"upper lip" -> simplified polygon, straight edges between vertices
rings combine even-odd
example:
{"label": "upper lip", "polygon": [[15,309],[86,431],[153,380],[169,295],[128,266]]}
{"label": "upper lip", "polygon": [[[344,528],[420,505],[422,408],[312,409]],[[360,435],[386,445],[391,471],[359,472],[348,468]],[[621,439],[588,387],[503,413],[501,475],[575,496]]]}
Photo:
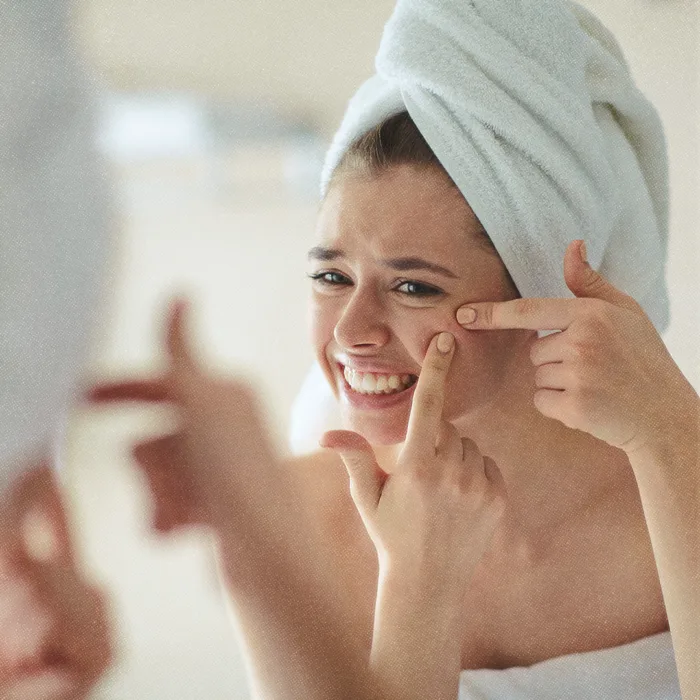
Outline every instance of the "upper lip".
{"label": "upper lip", "polygon": [[390,375],[399,375],[410,374],[414,376],[418,376],[416,372],[410,370],[387,366],[372,360],[361,360],[345,361],[341,359],[337,359],[338,364],[342,367],[346,367],[353,370],[364,373],[370,373]]}

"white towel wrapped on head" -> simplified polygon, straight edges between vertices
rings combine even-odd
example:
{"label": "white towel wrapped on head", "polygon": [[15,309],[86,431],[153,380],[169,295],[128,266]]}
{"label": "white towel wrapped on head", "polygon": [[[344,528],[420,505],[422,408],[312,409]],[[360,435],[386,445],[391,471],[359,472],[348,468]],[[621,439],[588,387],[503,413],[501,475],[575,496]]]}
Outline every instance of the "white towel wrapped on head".
{"label": "white towel wrapped on head", "polygon": [[330,176],[351,143],[393,114],[406,110],[487,231],[522,297],[572,297],[563,278],[563,255],[571,240],[585,239],[590,263],[618,287],[638,300],[660,331],[668,324],[668,301],[664,278],[668,229],[668,182],[666,144],[658,113],[635,85],[616,40],[594,15],[575,3],[556,0],[399,0],[384,31],[376,61],[377,72],[354,94],[328,152],[322,174],[321,193],[324,197]]}
{"label": "white towel wrapped on head", "polygon": [[[351,100],[326,156],[321,183],[321,197],[325,196],[333,172],[351,143],[392,115],[406,110],[485,228],[522,297],[573,297],[563,277],[563,255],[571,240],[585,239],[590,264],[640,303],[660,333],[668,326],[669,306],[665,278],[668,230],[668,168],[665,137],[658,113],[635,85],[617,40],[589,10],[566,0],[399,0],[384,31],[376,60],[376,74],[363,83]],[[334,411],[331,391],[307,380],[304,390],[315,394],[298,396],[296,412],[313,405],[314,414]],[[319,425],[317,417],[294,414],[293,449],[305,449],[321,435],[303,432],[303,424]]]}

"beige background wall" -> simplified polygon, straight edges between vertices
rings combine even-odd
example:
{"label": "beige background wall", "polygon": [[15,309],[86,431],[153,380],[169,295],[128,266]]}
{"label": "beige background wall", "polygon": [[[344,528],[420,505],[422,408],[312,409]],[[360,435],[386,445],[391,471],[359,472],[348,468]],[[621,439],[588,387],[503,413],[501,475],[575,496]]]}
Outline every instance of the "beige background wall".
{"label": "beige background wall", "polygon": [[[290,404],[312,358],[305,340],[305,254],[313,234],[315,205],[293,198],[278,177],[276,153],[256,149],[231,154],[224,167],[231,179],[228,191],[212,189],[210,164],[204,156],[153,159],[114,167],[123,209],[116,289],[108,303],[94,357],[95,371],[147,371],[158,366],[154,325],[159,304],[172,289],[191,289],[197,301],[196,329],[202,354],[217,364],[244,372],[258,383],[266,399],[280,445],[285,439]],[[372,68],[373,55],[393,2],[297,0],[293,2],[208,0],[202,4],[178,0],[82,0],[78,15],[86,51],[108,86],[125,90],[166,88],[269,104],[318,124],[325,135],[331,134],[351,93]],[[86,566],[113,592],[119,628],[120,663],[101,691],[101,697],[116,699],[210,700],[248,698],[241,656],[216,585],[206,544],[195,534],[177,542],[156,541],[146,533],[147,499],[127,455],[126,436],[133,429],[146,432],[156,424],[148,416],[123,413],[75,420],[64,460]],[[638,82],[657,107],[667,129],[670,150],[672,209],[669,275],[673,319],[666,338],[672,353],[696,387],[700,387],[697,287],[700,278],[698,188],[698,4],[675,1],[619,0],[614,3],[590,0],[585,3],[611,28],[621,42]]]}

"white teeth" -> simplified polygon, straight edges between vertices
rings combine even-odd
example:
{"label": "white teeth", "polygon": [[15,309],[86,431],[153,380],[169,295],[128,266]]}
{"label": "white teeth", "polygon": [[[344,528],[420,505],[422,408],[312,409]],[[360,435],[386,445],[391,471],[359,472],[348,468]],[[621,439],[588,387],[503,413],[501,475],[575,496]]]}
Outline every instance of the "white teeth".
{"label": "white teeth", "polygon": [[355,392],[369,394],[384,394],[395,393],[408,387],[413,383],[413,378],[411,374],[397,375],[388,375],[367,373],[363,373],[344,367],[344,375],[348,383]]}
{"label": "white teeth", "polygon": [[376,380],[372,374],[363,374],[361,384],[361,389],[367,392],[371,392],[375,391],[376,387]]}

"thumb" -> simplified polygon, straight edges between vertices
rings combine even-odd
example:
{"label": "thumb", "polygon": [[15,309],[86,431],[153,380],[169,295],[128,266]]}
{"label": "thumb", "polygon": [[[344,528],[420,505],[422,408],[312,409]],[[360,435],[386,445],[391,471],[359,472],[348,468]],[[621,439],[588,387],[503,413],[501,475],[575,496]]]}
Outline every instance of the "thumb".
{"label": "thumb", "polygon": [[633,298],[618,289],[602,275],[591,267],[586,258],[585,243],[581,240],[571,241],[567,248],[564,259],[564,276],[567,286],[577,297],[594,298],[600,299],[626,309],[637,311],[641,308]]}
{"label": "thumb", "polygon": [[195,378],[198,373],[197,365],[193,355],[186,331],[187,318],[191,315],[190,301],[182,297],[176,297],[170,303],[167,315],[167,322],[165,343],[170,362],[170,378],[171,385],[176,391],[185,389],[192,384],[191,380]]}
{"label": "thumb", "polygon": [[173,361],[178,364],[184,364],[189,365],[193,364],[191,353],[186,336],[185,326],[187,317],[191,314],[191,307],[189,301],[182,297],[176,297],[170,303],[168,313],[166,343],[167,349]]}
{"label": "thumb", "polygon": [[381,468],[377,462],[372,447],[366,439],[357,433],[343,430],[333,430],[325,433],[319,442],[320,446],[336,451],[341,458],[348,472],[350,479],[351,495],[361,515],[373,513],[378,505],[384,484],[388,476]]}

